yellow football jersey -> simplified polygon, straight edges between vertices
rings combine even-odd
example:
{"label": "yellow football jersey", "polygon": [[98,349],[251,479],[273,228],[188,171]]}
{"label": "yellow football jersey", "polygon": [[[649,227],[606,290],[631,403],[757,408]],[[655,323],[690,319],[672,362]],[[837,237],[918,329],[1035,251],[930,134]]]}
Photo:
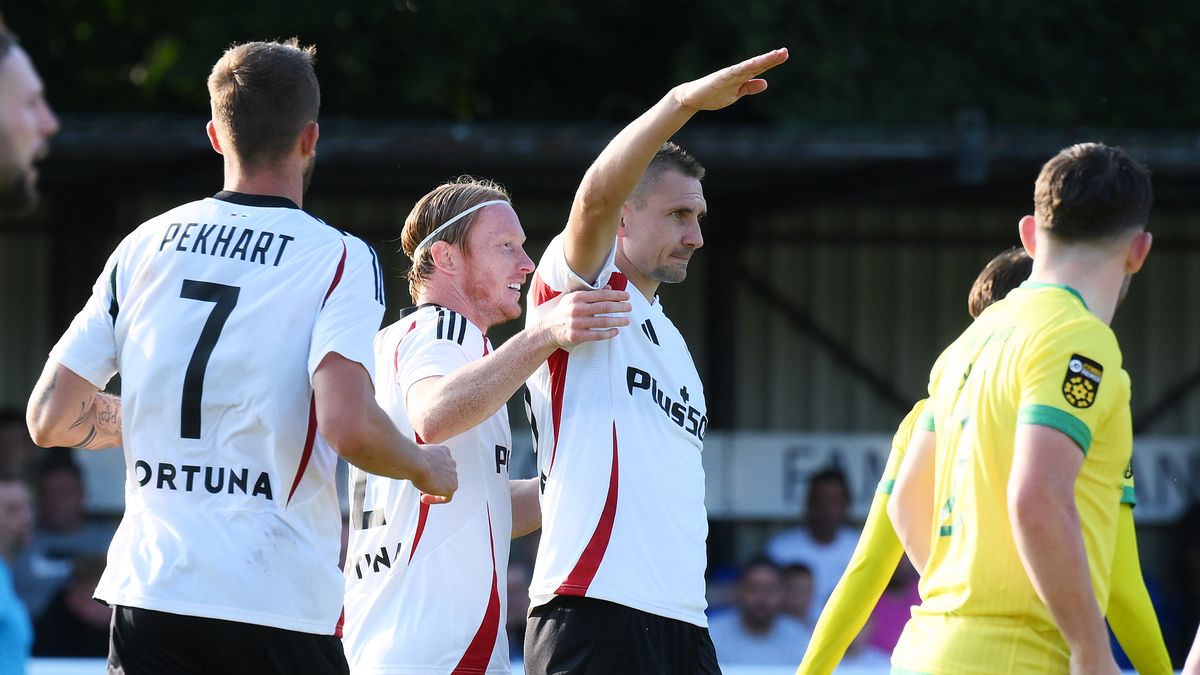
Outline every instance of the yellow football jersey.
{"label": "yellow football jersey", "polygon": [[1093,588],[1100,608],[1106,608],[1124,477],[1131,454],[1130,386],[1117,342],[1110,328],[1091,313],[1076,291],[1062,286],[1028,282],[988,309],[939,358],[931,374],[926,427],[936,430],[935,509],[930,558],[920,585],[922,605],[915,609],[892,658],[897,669],[936,674],[1068,672],[1068,654],[1065,642],[1030,581],[1018,555],[1006,506],[1016,426],[1032,423],[1057,429],[1076,442],[1085,458],[1074,488]]}

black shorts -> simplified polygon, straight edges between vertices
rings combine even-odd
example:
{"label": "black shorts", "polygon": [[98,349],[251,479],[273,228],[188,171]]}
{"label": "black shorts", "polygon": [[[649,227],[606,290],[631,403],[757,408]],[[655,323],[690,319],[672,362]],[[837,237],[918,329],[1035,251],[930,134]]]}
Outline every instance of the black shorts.
{"label": "black shorts", "polygon": [[176,674],[181,675],[218,673],[222,675],[279,674],[348,675],[349,670],[340,638],[330,635],[319,635],[224,620],[187,616],[114,605],[109,644],[108,671],[109,675]]}
{"label": "black shorts", "polygon": [[652,614],[607,601],[583,597],[557,596],[551,601],[532,610],[528,620],[525,641],[525,670],[528,675],[585,675],[720,675],[715,649],[707,629],[682,621]]}

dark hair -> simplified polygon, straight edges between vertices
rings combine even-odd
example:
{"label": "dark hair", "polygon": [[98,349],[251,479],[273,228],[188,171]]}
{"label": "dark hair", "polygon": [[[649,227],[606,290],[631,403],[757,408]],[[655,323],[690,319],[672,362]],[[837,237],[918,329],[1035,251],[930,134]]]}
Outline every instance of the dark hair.
{"label": "dark hair", "polygon": [[808,494],[807,499],[811,500],[813,495],[815,486],[819,483],[825,481],[835,481],[841,485],[846,495],[848,501],[852,501],[848,480],[841,469],[834,467],[830,467],[817,472],[810,476],[808,483]]}
{"label": "dark hair", "polygon": [[782,574],[781,566],[773,559],[765,555],[760,554],[755,556],[745,563],[741,568],[739,579],[743,579],[751,570],[757,567],[763,567],[771,569],[777,573]]}
{"label": "dark hair", "polygon": [[1032,270],[1033,260],[1022,247],[1013,247],[1000,253],[987,263],[972,285],[968,297],[968,310],[971,317],[976,318],[989,306],[1002,299],[1015,288],[1029,278]]}
{"label": "dark hair", "polygon": [[1126,154],[1121,148],[1097,143],[1082,143],[1065,148],[1043,166],[1035,184],[1034,203],[1039,225],[1054,238],[1066,242],[1099,241],[1133,229],[1145,230],[1153,200],[1153,194],[1149,170]]}
{"label": "dark hair", "polygon": [[214,122],[227,133],[237,156],[248,167],[255,168],[282,158],[293,146],[305,125],[317,119],[320,105],[320,91],[313,67],[315,46],[301,47],[295,37],[285,42],[254,42],[234,46],[227,50],[214,66],[207,83]]}
{"label": "dark hair", "polygon": [[[435,268],[429,250],[432,244],[417,252],[417,246],[438,227],[471,208],[486,201],[499,200],[511,202],[511,197],[504,187],[491,180],[464,175],[438,186],[418,200],[406,218],[401,234],[401,248],[413,263],[407,275],[411,297],[415,303],[419,292],[427,283]],[[465,247],[467,234],[480,215],[476,210],[455,222],[440,233],[435,240]]]}
{"label": "dark hair", "polygon": [[630,199],[640,206],[644,204],[647,193],[651,191],[665,171],[674,170],[688,177],[703,181],[705,174],[705,169],[695,157],[673,142],[666,142],[658,150],[643,174]]}

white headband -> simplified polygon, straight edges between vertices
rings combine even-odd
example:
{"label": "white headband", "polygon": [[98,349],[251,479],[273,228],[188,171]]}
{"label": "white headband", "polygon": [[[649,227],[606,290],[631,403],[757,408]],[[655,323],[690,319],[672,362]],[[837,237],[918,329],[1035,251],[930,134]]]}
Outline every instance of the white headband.
{"label": "white headband", "polygon": [[436,228],[423,239],[414,250],[413,254],[414,260],[419,251],[431,245],[434,239],[444,230],[459,220],[476,211],[490,205],[510,203],[505,200],[489,200],[475,205],[465,210],[447,221]]}

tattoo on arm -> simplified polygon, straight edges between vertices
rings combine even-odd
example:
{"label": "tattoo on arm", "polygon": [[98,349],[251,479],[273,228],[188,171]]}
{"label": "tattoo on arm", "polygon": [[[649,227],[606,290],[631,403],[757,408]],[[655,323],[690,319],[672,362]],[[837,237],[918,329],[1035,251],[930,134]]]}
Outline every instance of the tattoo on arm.
{"label": "tattoo on arm", "polygon": [[97,433],[97,428],[93,423],[86,437],[79,443],[72,446],[74,448],[87,449],[96,437]]}
{"label": "tattoo on arm", "polygon": [[122,423],[122,407],[120,398],[100,391],[96,396],[97,421],[101,428],[113,434],[120,435]]}
{"label": "tattoo on arm", "polygon": [[84,424],[89,416],[89,410],[85,402],[80,401],[81,408],[81,412],[74,422],[70,425],[70,429],[74,429]]}
{"label": "tattoo on arm", "polygon": [[50,400],[56,387],[58,374],[56,370],[51,373],[49,382],[46,385],[42,392],[38,402],[39,405],[46,405]]}
{"label": "tattoo on arm", "polygon": [[95,442],[100,447],[108,447],[120,443],[121,429],[121,403],[119,398],[102,392],[97,392],[94,396],[90,407],[85,403],[81,401],[81,414],[69,428],[74,429],[90,423],[90,428],[84,439],[71,447],[85,449],[90,449]]}

